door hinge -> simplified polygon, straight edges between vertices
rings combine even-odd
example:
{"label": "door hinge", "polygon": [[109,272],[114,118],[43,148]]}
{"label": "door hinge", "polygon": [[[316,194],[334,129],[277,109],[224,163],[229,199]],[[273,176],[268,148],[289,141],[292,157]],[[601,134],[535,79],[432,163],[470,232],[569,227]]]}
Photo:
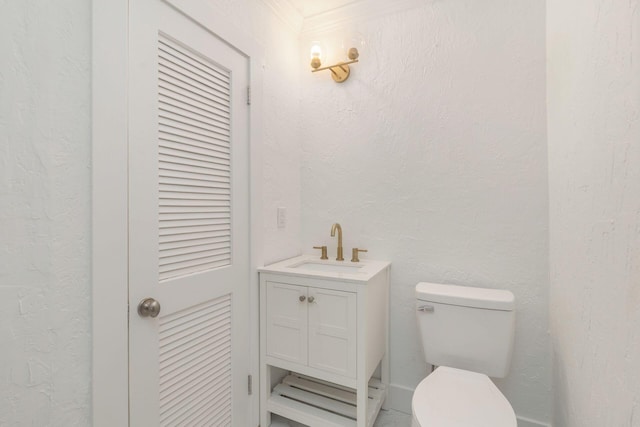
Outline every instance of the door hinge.
{"label": "door hinge", "polygon": [[252,395],[252,387],[253,389],[252,382],[252,375],[248,375],[248,384],[247,382],[248,388],[248,395]]}
{"label": "door hinge", "polygon": [[251,105],[251,88],[249,85],[247,88],[247,105]]}

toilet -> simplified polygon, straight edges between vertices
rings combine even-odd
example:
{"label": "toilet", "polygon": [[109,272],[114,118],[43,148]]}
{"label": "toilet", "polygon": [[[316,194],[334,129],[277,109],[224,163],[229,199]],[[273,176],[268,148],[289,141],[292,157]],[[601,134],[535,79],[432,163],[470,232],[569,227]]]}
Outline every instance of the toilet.
{"label": "toilet", "polygon": [[513,348],[515,324],[515,303],[513,295],[510,291],[421,282],[416,285],[416,308],[418,325],[426,362],[438,367],[418,384],[412,399],[412,427],[517,427],[517,422],[513,408],[489,377],[501,378],[506,376],[509,370]]}

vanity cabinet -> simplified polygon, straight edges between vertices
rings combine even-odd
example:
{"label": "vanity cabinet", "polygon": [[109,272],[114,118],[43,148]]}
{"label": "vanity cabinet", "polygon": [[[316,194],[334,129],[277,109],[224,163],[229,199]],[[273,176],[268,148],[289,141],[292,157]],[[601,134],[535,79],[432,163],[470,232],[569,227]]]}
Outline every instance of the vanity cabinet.
{"label": "vanity cabinet", "polygon": [[265,286],[266,300],[266,356],[288,361],[350,378],[356,378],[357,293],[312,287],[294,285],[266,280]]}
{"label": "vanity cabinet", "polygon": [[260,426],[269,426],[272,412],[311,427],[371,427],[386,396],[389,379],[388,346],[388,324],[389,262],[364,260],[356,265],[319,260],[315,257],[301,256],[260,269]]}

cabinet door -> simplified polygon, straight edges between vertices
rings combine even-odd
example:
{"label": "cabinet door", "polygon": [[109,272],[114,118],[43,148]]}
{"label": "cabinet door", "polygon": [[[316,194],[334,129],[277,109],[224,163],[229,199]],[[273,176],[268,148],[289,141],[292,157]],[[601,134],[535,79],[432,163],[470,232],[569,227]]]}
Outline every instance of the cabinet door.
{"label": "cabinet door", "polygon": [[314,368],[354,378],[356,377],[356,316],[357,302],[355,293],[313,288],[308,288],[309,356],[308,365]]}
{"label": "cabinet door", "polygon": [[306,287],[273,282],[266,282],[266,352],[269,356],[306,365],[307,361],[307,291]]}

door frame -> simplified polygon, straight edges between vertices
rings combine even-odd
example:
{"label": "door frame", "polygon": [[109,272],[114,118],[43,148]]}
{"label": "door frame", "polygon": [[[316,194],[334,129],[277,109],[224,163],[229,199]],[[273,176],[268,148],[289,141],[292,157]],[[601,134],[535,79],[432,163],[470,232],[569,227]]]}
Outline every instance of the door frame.
{"label": "door frame", "polygon": [[[129,422],[128,345],[128,95],[128,0],[93,0],[92,5],[92,283],[92,425],[96,427],[127,426]],[[250,229],[250,281],[249,285],[251,342],[256,344],[251,349],[251,370],[254,380],[254,392],[250,398],[252,425],[258,426],[259,404],[258,382],[259,378],[259,281],[257,269],[264,264],[261,221],[262,203],[262,86],[262,69],[264,50],[258,43],[227,22],[223,16],[213,13],[206,18],[216,30],[216,34],[248,59],[251,102],[249,113]]]}

